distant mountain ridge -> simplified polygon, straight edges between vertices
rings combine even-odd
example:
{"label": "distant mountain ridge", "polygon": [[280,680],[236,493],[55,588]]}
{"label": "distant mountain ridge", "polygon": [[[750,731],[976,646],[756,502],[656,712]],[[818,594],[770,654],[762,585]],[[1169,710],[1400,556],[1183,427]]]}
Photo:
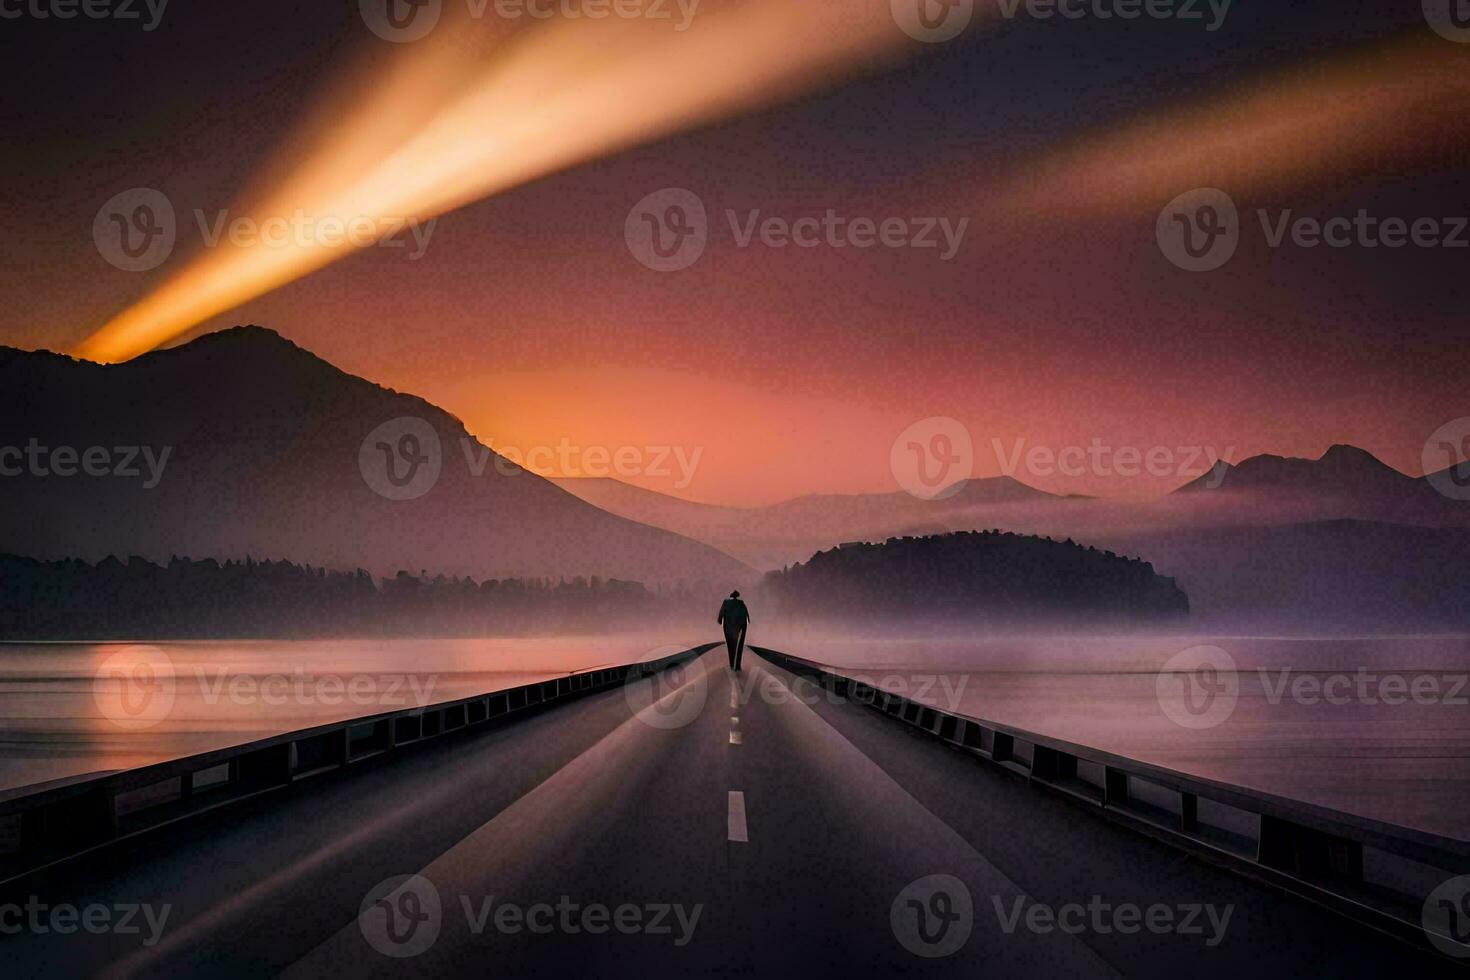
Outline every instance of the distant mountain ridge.
{"label": "distant mountain ridge", "polygon": [[1008,476],[962,480],[941,497],[927,500],[902,491],[849,494],[812,494],[761,507],[737,507],[697,503],[606,478],[553,478],[559,486],[604,510],[709,543],[755,567],[770,567],[808,556],[818,549],[849,540],[880,540],[897,535],[970,528],[963,516],[967,511],[989,507],[1035,505],[1074,499],[1047,493]]}
{"label": "distant mountain ridge", "polygon": [[[0,551],[46,559],[137,555],[159,563],[174,555],[221,559],[257,556],[391,575],[400,570],[490,578],[592,576],[646,582],[749,581],[753,571],[710,546],[603,512],[498,456],[472,438],[458,419],[423,400],[347,374],[267,329],[242,326],[116,365],[95,364],[52,353],[0,348],[0,447],[67,447],[80,459],[91,449],[106,450],[114,467],[124,459],[117,447],[143,448],[165,464],[154,488],[144,478],[58,473],[79,468],[72,455],[43,457],[44,472],[22,459],[19,473],[0,479],[8,503],[0,515]],[[420,496],[400,500],[384,469],[404,454],[408,474],[436,455],[439,473]],[[403,419],[415,420],[410,443],[397,431],[376,435]]]}
{"label": "distant mountain ridge", "polygon": [[1174,491],[1176,497],[1211,494],[1225,500],[1233,498],[1236,504],[1249,503],[1263,510],[1280,509],[1290,511],[1293,519],[1310,520],[1356,519],[1428,526],[1462,526],[1470,524],[1470,504],[1449,497],[1437,490],[1431,475],[1414,478],[1389,466],[1365,450],[1349,445],[1332,445],[1318,458],[1312,459],[1261,454],[1234,465],[1219,461],[1212,472]]}
{"label": "distant mountain ridge", "polygon": [[[758,567],[786,564],[843,541],[879,541],[895,536],[1000,528],[1092,540],[1104,535],[1116,542],[1121,526],[1148,530],[1271,525],[1345,519],[1434,527],[1470,526],[1470,503],[1443,496],[1426,477],[1409,477],[1355,446],[1335,445],[1314,460],[1263,454],[1232,464],[1220,460],[1212,470],[1160,498],[1144,500],[1060,496],[1033,488],[1009,476],[964,481],[953,494],[932,501],[899,492],[845,495],[810,495],[762,507],[742,508],[696,503],[606,479],[559,479],[557,484],[609,511],[708,542]],[[1469,461],[1456,467],[1461,484],[1470,484]]]}
{"label": "distant mountain ridge", "polygon": [[[1470,628],[1470,601],[1460,569],[1470,548],[1470,503],[1441,494],[1428,477],[1410,478],[1357,447],[1338,445],[1312,460],[1262,454],[1218,469],[1159,499],[1129,500],[1062,498],[1037,492],[1004,502],[953,507],[946,501],[895,501],[895,495],[870,495],[859,508],[842,497],[810,497],[751,511],[696,505],[640,490],[635,501],[615,486],[602,486],[598,498],[609,509],[675,528],[765,568],[805,560],[842,542],[881,542],[891,537],[920,536],[993,528],[1078,540],[1149,560],[1161,573],[1175,578],[1190,597],[1196,621],[1225,627],[1247,623],[1264,628],[1342,632],[1429,631]],[[1470,484],[1470,462],[1455,466],[1460,486]],[[573,491],[593,497],[584,481],[563,481]]]}
{"label": "distant mountain ridge", "polygon": [[[470,437],[458,419],[421,399],[356,378],[262,328],[236,328],[118,365],[93,364],[57,354],[0,348],[0,474],[0,495],[0,551],[41,559],[125,557],[268,558],[390,576],[401,570],[485,579],[592,576],[649,583],[752,583],[766,569],[803,561],[840,543],[991,529],[1075,539],[1147,559],[1191,594],[1196,612],[1212,617],[1300,612],[1310,620],[1434,628],[1469,620],[1455,583],[1470,528],[1470,503],[1437,491],[1430,477],[1411,478],[1352,445],[1333,446],[1315,460],[1262,454],[1219,469],[1160,498],[1140,501],[1060,497],[1008,477],[968,480],[945,499],[925,500],[901,492],[806,496],[767,507],[737,508],[689,502],[611,480],[544,480],[501,459]],[[399,501],[365,474],[415,447],[377,434],[385,422],[416,418],[440,449],[440,476],[423,496]],[[119,447],[132,447],[133,477],[80,475],[93,449],[120,466]],[[72,476],[36,475],[22,454],[33,443],[70,452],[47,462]],[[1451,468],[1462,486],[1470,476],[1470,462]],[[1253,568],[1248,581],[1231,578],[1231,568]]]}
{"label": "distant mountain ridge", "polygon": [[1246,459],[1237,464],[1218,460],[1211,472],[1179,488],[1176,492],[1195,492],[1218,489],[1233,490],[1269,488],[1285,488],[1332,492],[1414,493],[1426,487],[1422,478],[1410,477],[1387,465],[1365,450],[1347,444],[1335,444],[1316,459],[1260,454]]}

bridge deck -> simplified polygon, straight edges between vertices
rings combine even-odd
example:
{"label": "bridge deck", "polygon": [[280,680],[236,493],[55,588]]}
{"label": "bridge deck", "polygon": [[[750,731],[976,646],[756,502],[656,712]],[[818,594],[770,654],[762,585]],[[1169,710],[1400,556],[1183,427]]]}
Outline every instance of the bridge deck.
{"label": "bridge deck", "polygon": [[[542,974],[547,976],[768,975],[1100,976],[1169,974],[1232,978],[1263,968],[1273,975],[1456,973],[1450,964],[1106,822],[1080,818],[1075,806],[854,704],[790,697],[791,673],[751,656],[735,679],[714,651],[677,677],[639,681],[662,698],[638,713],[620,688],[555,706],[511,726],[459,733],[410,753],[392,753],[13,882],[0,901],[171,907],[160,941],[145,947],[143,934],[24,932],[1,939],[11,975],[258,975],[283,971],[301,976]],[[1222,937],[1204,910],[1191,921],[1200,931],[1121,931],[1112,912],[1068,919],[1080,932],[1030,930],[1026,914],[1009,930],[1018,902],[1065,913],[1069,907],[1166,907],[1178,922],[1194,908],[1230,909]],[[974,913],[961,921],[963,902],[952,885],[939,905],[912,884],[931,875],[950,875],[964,884]],[[910,898],[930,912],[926,933],[940,945],[971,933],[952,955],[930,959]],[[604,933],[588,933],[587,908],[636,907]],[[550,932],[497,929],[505,904],[517,907]],[[402,874],[421,877],[383,895],[379,884]]]}

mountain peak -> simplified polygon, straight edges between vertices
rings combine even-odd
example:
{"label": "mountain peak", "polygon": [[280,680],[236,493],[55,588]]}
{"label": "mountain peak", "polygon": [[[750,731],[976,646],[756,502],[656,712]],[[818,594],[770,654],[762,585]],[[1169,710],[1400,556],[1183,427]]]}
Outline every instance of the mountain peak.
{"label": "mountain peak", "polygon": [[296,346],[274,329],[256,324],[242,324],[201,335],[188,344],[221,343],[282,343]]}
{"label": "mountain peak", "polygon": [[186,352],[221,351],[280,354],[287,353],[301,354],[317,359],[315,355],[296,344],[273,329],[253,324],[235,326],[201,335],[185,343],[174,347],[149,352],[142,357],[176,354]]}
{"label": "mountain peak", "polygon": [[[411,568],[479,578],[596,576],[648,582],[741,581],[751,570],[706,545],[605,513],[525,471],[486,464],[492,457],[460,452],[467,435],[460,420],[416,396],[393,391],[344,372],[271,330],[250,326],[226,330],[116,364],[104,365],[46,354],[0,357],[0,412],[13,430],[48,446],[144,447],[127,458],[138,479],[52,481],[32,471],[6,483],[7,507],[0,509],[0,535],[9,551],[44,559],[134,554],[159,562],[174,554],[224,559],[263,555],[319,566],[367,569],[380,576]],[[400,460],[373,454],[374,441],[394,442],[400,422],[438,438],[405,468],[429,475],[416,495],[395,497]],[[151,450],[159,462],[150,487],[144,462]]]}
{"label": "mountain peak", "polygon": [[1009,475],[985,478],[968,478],[951,485],[936,499],[949,504],[1002,503],[1055,497],[1055,495],[1035,488]]}
{"label": "mountain peak", "polygon": [[202,335],[177,346],[152,350],[127,363],[140,366],[144,371],[159,371],[170,378],[180,371],[205,377],[250,378],[255,385],[296,385],[302,392],[322,383],[343,381],[353,386],[379,387],[371,382],[346,373],[324,359],[272,329],[254,324],[236,326]]}
{"label": "mountain peak", "polygon": [[1181,487],[1180,491],[1214,490],[1253,490],[1268,489],[1346,495],[1393,492],[1412,482],[1410,478],[1380,460],[1370,452],[1349,444],[1334,444],[1316,459],[1265,454],[1252,456],[1232,465],[1219,460],[1209,473]]}
{"label": "mountain peak", "polygon": [[1348,444],[1334,444],[1326,450],[1316,462],[1337,466],[1370,466],[1374,468],[1388,468],[1384,463],[1371,453],[1358,447]]}

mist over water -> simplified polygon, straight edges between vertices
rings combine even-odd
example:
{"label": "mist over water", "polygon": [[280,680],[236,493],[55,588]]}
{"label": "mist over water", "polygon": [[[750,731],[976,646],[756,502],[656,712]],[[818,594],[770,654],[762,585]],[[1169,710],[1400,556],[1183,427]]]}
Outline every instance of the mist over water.
{"label": "mist over water", "polygon": [[[1165,628],[1110,633],[1038,628],[991,631],[958,625],[854,631],[782,621],[756,606],[749,642],[828,664],[889,690],[960,714],[1056,737],[1173,769],[1455,837],[1465,837],[1463,818],[1470,789],[1470,636],[1321,637],[1205,634]],[[698,628],[605,636],[470,639],[0,644],[0,791],[95,772],[136,767],[314,725],[466,697],[604,665],[633,662],[719,638],[712,622],[706,632]],[[1160,694],[1161,678],[1186,677],[1174,658],[1196,648],[1224,651],[1238,690],[1227,714],[1206,724],[1177,722]],[[109,658],[135,651],[161,651],[172,674],[172,704],[159,718],[118,719],[112,706],[120,681],[105,674]]]}
{"label": "mist over water", "polygon": [[[1468,835],[1463,815],[1470,800],[1470,638],[1465,635],[1340,637],[1214,635],[1164,631],[1086,635],[1066,632],[988,635],[937,629],[922,637],[898,632],[862,635],[790,625],[752,636],[753,642],[833,665],[876,686],[971,717],[1012,726],[1193,774],[1463,839]],[[1212,679],[1224,683],[1233,677],[1237,691],[1227,712],[1182,724],[1170,716],[1171,699],[1160,694],[1160,678],[1189,676],[1169,662],[1195,647],[1223,651],[1235,668]]]}
{"label": "mist over water", "polygon": [[[0,643],[0,791],[79,775],[137,767],[317,725],[463,698],[607,665],[631,663],[674,650],[678,635],[652,632],[591,636],[477,639],[272,640],[141,643]],[[150,697],[149,690],[166,692],[166,697]]]}

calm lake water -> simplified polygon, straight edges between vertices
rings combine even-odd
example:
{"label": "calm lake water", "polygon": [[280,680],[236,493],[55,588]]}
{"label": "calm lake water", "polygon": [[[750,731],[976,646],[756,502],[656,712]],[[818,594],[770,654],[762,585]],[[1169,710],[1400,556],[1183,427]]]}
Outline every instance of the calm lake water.
{"label": "calm lake water", "polygon": [[990,640],[841,639],[795,633],[763,641],[794,654],[843,667],[908,696],[967,715],[1041,733],[1182,771],[1466,840],[1470,832],[1470,637],[1304,638],[1198,636],[997,638]]}
{"label": "calm lake water", "polygon": [[86,774],[140,766],[329,722],[461,698],[607,665],[634,662],[687,648],[666,645],[675,637],[615,635],[606,637],[446,640],[243,641],[92,644],[0,644],[0,790]]}
{"label": "calm lake water", "polygon": [[[985,639],[847,638],[770,630],[753,641],[838,666],[929,703],[1200,775],[1461,838],[1470,836],[1464,816],[1470,793],[1470,637],[1296,638],[1193,636],[1035,636]],[[325,722],[458,698],[604,665],[650,659],[711,637],[613,636],[603,638],[114,644],[0,644],[0,790],[88,773],[133,767]]]}

